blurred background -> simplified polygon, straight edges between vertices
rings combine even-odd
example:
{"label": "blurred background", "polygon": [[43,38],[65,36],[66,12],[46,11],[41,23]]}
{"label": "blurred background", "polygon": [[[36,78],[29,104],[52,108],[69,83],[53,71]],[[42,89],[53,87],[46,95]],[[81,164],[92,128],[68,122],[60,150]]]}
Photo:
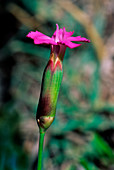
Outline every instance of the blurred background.
{"label": "blurred background", "polygon": [[56,117],[55,121],[48,130],[45,137],[43,165],[43,170],[114,170],[114,95],[114,22],[114,4],[113,0],[38,0],[0,0],[0,14],[1,24],[0,28],[1,32],[0,51],[0,170],[36,170],[39,132],[36,122],[35,117],[40,90],[43,71],[45,66],[48,61],[50,53],[50,46],[40,45],[34,45],[32,40],[26,37],[29,31],[39,31],[51,37],[56,28],[55,24],[58,23],[61,29],[64,25],[67,31],[74,31],[74,36],[80,35],[91,40],[89,44],[84,43],[82,46],[75,49],[67,49],[65,54],[64,63],[64,74],[57,106]]}

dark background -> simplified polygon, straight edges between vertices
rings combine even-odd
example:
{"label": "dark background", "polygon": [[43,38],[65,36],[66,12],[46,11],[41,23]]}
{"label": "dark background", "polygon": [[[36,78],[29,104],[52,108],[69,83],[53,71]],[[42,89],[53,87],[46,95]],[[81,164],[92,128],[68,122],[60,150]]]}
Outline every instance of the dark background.
{"label": "dark background", "polygon": [[72,0],[68,1],[62,0],[6,0],[0,2],[0,77],[0,170],[32,170],[36,168],[37,158],[39,131],[35,120],[35,116],[40,90],[42,76],[44,68],[48,60],[50,53],[50,46],[40,45],[34,45],[31,39],[26,38],[27,32],[37,30],[51,37],[56,28],[54,24],[58,23],[61,29],[64,25],[67,31],[74,31],[74,36],[80,35],[91,40],[91,44],[85,44],[75,49],[67,49],[65,54],[64,63],[64,74],[57,106],[57,112],[55,121],[48,130],[45,137],[43,168],[47,170],[113,170],[114,168],[114,118],[114,31],[114,24],[113,20],[114,14],[114,5],[113,0]]}

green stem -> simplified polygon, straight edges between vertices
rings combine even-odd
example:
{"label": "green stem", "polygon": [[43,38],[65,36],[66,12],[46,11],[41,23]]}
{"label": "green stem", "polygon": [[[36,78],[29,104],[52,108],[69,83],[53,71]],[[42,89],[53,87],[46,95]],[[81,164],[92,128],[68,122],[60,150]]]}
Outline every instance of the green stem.
{"label": "green stem", "polygon": [[43,145],[45,132],[40,132],[39,146],[38,157],[38,161],[37,170],[41,170],[42,166],[42,161],[43,149]]}

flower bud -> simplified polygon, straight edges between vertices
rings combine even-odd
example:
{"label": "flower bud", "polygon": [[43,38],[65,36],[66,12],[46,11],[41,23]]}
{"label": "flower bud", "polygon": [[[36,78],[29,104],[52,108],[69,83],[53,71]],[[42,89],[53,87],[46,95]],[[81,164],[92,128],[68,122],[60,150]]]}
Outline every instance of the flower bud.
{"label": "flower bud", "polygon": [[62,65],[62,61],[52,52],[50,58],[44,71],[43,76],[41,88],[41,92],[39,102],[37,111],[36,118],[38,125],[39,126],[41,131],[45,131],[52,123],[55,117],[57,101],[60,87],[63,75]]}

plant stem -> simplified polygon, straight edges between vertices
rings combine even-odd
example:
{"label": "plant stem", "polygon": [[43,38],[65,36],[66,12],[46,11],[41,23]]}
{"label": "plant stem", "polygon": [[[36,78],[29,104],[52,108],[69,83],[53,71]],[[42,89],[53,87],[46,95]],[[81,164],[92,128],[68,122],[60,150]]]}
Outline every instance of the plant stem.
{"label": "plant stem", "polygon": [[45,132],[40,132],[39,146],[38,157],[38,159],[37,170],[41,170],[42,166],[42,161],[43,149],[43,145]]}

